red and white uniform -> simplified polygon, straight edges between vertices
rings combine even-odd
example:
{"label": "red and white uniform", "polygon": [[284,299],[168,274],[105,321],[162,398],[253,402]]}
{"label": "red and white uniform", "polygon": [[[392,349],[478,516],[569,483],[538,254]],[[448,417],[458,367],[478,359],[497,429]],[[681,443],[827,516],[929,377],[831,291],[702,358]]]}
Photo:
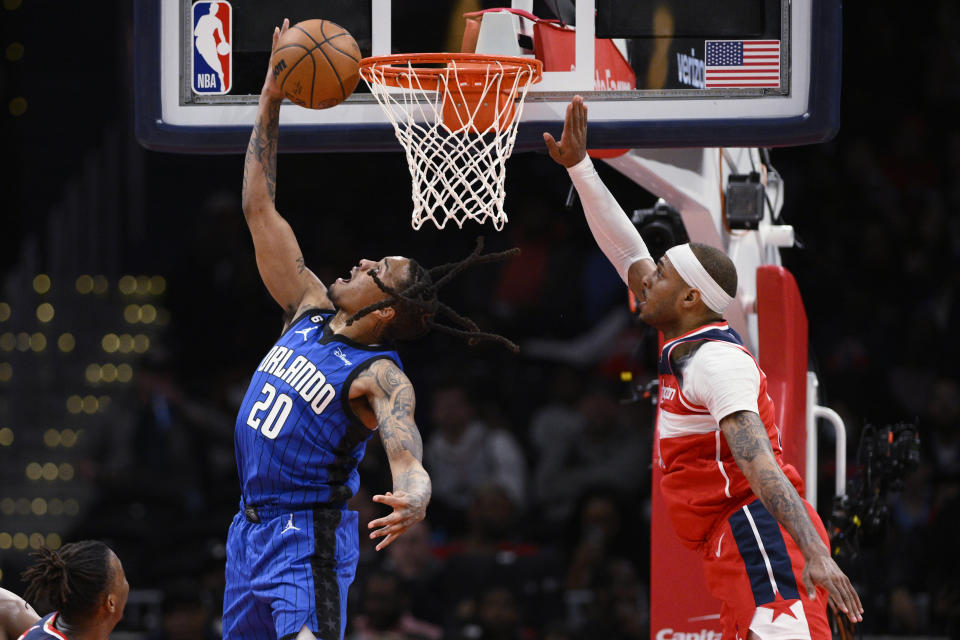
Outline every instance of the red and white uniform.
{"label": "red and white uniform", "polygon": [[[766,376],[736,333],[723,321],[702,326],[664,344],[659,361],[658,456],[663,475],[660,487],[672,523],[683,544],[702,553],[708,587],[723,604],[724,640],[746,637],[750,628],[765,638],[831,638],[825,612],[827,593],[819,588],[817,601],[809,600],[800,578],[804,560],[797,545],[757,498],[735,460],[719,427],[720,420],[740,410],[758,414],[769,436],[774,456],[787,478],[802,496],[804,483],[794,467],[783,462],[779,430],[775,420],[775,407],[767,392]],[[828,540],[818,515],[808,504],[808,512],[826,545]],[[681,358],[672,357],[679,344],[700,343]]]}
{"label": "red and white uniform", "polygon": [[59,612],[53,612],[43,617],[33,626],[27,630],[20,636],[19,640],[70,640],[67,636],[55,628],[54,624]]}

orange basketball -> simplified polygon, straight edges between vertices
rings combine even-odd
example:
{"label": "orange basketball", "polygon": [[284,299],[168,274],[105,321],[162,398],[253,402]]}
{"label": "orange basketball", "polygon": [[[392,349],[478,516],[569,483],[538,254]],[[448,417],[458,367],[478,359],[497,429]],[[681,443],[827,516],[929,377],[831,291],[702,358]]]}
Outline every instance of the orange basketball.
{"label": "orange basketball", "polygon": [[286,97],[298,105],[313,109],[325,109],[335,106],[351,95],[360,78],[359,72],[360,50],[354,38],[345,29],[334,23],[323,19],[311,19],[294,24],[279,40],[270,62],[272,71]]}

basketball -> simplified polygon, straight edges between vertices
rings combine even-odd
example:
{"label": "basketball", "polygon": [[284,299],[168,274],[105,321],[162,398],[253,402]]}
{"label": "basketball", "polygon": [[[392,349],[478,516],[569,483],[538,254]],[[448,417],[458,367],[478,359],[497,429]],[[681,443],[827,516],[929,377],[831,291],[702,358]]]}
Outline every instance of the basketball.
{"label": "basketball", "polygon": [[341,26],[324,19],[312,19],[293,24],[279,40],[270,60],[272,72],[285,96],[298,105],[312,109],[325,109],[335,106],[350,96],[360,79],[359,71],[360,51],[355,39]]}
{"label": "basketball", "polygon": [[217,46],[217,53],[220,55],[227,55],[231,50],[231,45],[225,41],[221,41]]}

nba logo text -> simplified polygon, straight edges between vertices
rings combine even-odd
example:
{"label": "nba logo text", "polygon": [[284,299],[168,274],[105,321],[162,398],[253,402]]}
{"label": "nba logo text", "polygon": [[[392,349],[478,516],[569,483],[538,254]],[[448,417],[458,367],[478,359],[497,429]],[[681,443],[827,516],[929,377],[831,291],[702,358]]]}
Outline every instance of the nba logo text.
{"label": "nba logo text", "polygon": [[225,1],[197,1],[192,6],[192,51],[191,84],[194,93],[204,95],[222,95],[228,93],[232,86],[232,5]]}

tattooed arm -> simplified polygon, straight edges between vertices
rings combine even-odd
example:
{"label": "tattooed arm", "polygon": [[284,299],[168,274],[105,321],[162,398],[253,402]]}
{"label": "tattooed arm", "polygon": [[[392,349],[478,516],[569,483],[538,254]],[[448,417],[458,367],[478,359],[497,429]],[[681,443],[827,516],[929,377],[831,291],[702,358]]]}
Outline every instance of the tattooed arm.
{"label": "tattooed arm", "polygon": [[859,599],[849,580],[842,572],[830,556],[829,550],[814,527],[804,503],[781,469],[774,456],[769,437],[758,414],[751,411],[737,411],[720,420],[720,427],[735,459],[754,492],[766,508],[792,536],[803,554],[805,561],[802,577],[810,597],[814,596],[814,585],[822,586],[828,591],[831,603],[855,622],[861,620],[863,609]]}
{"label": "tattooed arm", "polygon": [[423,519],[432,491],[430,478],[422,465],[422,440],[414,420],[415,394],[410,380],[394,362],[388,359],[380,359],[373,363],[356,378],[349,392],[351,398],[364,397],[375,415],[383,445],[387,455],[393,479],[393,492],[374,496],[373,500],[393,507],[393,513],[369,523],[368,528],[375,530],[370,533],[370,538],[385,537],[376,547],[378,551],[388,545],[407,529]]}
{"label": "tattooed arm", "polygon": [[[305,266],[301,250],[290,225],[280,216],[275,207],[279,113],[283,96],[269,67],[259,101],[257,116],[246,152],[242,188],[242,203],[244,215],[253,239],[258,267],[264,283],[272,296],[284,309],[289,322],[301,308],[309,306],[332,307],[326,295],[326,288],[314,274]],[[274,49],[281,34],[287,30],[289,22],[285,20],[282,29],[275,29],[273,40]]]}

